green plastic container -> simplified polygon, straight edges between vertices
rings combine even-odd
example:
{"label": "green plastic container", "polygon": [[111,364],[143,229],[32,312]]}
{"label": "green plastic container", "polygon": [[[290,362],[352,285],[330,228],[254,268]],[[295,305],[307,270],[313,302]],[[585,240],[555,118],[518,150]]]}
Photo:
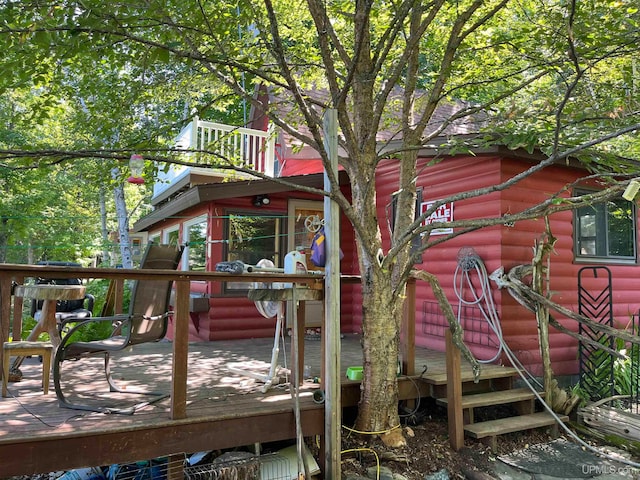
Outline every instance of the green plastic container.
{"label": "green plastic container", "polygon": [[347,378],[351,380],[362,380],[363,378],[363,367],[361,366],[352,366],[347,368],[346,373]]}

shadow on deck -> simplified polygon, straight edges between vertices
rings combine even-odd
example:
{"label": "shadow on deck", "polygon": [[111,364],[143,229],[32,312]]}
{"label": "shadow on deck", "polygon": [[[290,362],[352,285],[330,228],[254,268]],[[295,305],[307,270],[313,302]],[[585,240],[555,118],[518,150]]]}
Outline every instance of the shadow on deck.
{"label": "shadow on deck", "polygon": [[[22,367],[24,380],[9,385],[10,397],[0,399],[0,478],[116,463],[124,463],[176,454],[229,448],[296,438],[292,396],[287,384],[278,385],[263,393],[260,382],[227,370],[228,363],[241,364],[251,369],[268,371],[273,339],[250,339],[189,344],[187,419],[171,420],[168,398],[150,405],[130,416],[98,414],[59,408],[53,389],[44,396],[41,389],[41,366],[37,358],[27,359]],[[125,382],[129,387],[170,392],[172,347],[169,342],[137,346],[114,357],[111,368],[115,379]],[[130,404],[141,400],[139,395],[109,393],[99,359],[63,363],[65,391],[90,403],[107,399],[112,406],[114,399]],[[399,378],[400,400],[441,396],[446,388],[445,354],[416,348],[415,369],[425,374]],[[300,390],[301,421],[304,436],[323,435],[325,426],[323,405],[313,401],[313,393],[320,385],[307,380]],[[359,335],[346,335],[341,342],[341,370],[362,364]],[[305,365],[309,365],[311,377],[319,376],[321,362],[320,341],[308,339],[305,343]],[[342,406],[356,406],[360,393],[360,382],[342,378]],[[280,352],[280,375],[285,382],[290,360],[290,342]],[[486,365],[482,371],[493,370],[492,376],[512,377],[513,369]],[[472,379],[471,369],[463,363],[462,379]]]}

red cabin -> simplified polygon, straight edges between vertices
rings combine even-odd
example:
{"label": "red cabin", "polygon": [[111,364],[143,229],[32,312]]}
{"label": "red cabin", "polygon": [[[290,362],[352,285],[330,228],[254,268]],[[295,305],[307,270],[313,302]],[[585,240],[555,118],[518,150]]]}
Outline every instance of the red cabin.
{"label": "red cabin", "polygon": [[[166,190],[155,195],[155,211],[135,224],[134,231],[147,232],[149,241],[188,243],[185,268],[214,270],[217,262],[240,259],[253,265],[261,258],[270,258],[280,267],[287,252],[297,249],[307,253],[318,221],[323,217],[322,199],[266,180],[249,179],[222,183],[218,178],[192,169],[173,178]],[[499,349],[500,337],[533,374],[542,374],[535,316],[486,276],[502,267],[506,272],[515,265],[530,264],[534,245],[545,231],[545,220],[532,220],[485,228],[453,238],[426,251],[418,268],[436,274],[465,330],[465,340],[477,358],[507,363]],[[552,300],[571,310],[579,311],[578,276],[581,271],[583,286],[608,287],[608,278],[594,275],[590,266],[610,270],[615,326],[624,328],[640,307],[637,293],[640,283],[635,277],[637,262],[637,216],[635,205],[621,198],[606,204],[551,215],[549,222],[552,234],[557,240],[549,263]],[[472,155],[454,155],[428,167],[429,152],[424,152],[417,182],[421,206],[455,193],[500,183],[531,166],[536,156],[495,146]],[[219,340],[272,336],[274,320],[262,317],[247,296],[247,284],[213,284],[193,285],[191,340]],[[503,191],[446,205],[437,213],[441,219],[460,220],[516,213],[549,197],[587,173],[580,166],[554,165]],[[444,351],[445,321],[428,284],[418,283],[416,306],[416,345]],[[281,172],[296,173],[288,179],[303,185],[322,187],[321,162],[308,150],[296,153],[276,145],[274,153]],[[397,169],[394,160],[384,160],[379,167],[377,177],[378,213],[385,241],[389,245],[388,225],[393,192],[397,189]],[[577,341],[551,328],[550,345],[555,375],[572,375],[578,372]],[[345,285],[341,294],[341,329],[346,332],[360,332],[361,300],[358,285]],[[342,274],[358,274],[352,227],[343,217],[341,224]],[[320,305],[308,309],[308,327],[319,326]],[[465,266],[465,258],[480,259],[485,271]],[[556,316],[569,330],[578,331],[577,322]],[[348,196],[349,179],[341,171],[341,186]],[[596,188],[594,183],[575,188]],[[243,236],[252,231],[251,241]],[[489,307],[482,303],[490,296]],[[469,273],[473,283],[465,283]]]}

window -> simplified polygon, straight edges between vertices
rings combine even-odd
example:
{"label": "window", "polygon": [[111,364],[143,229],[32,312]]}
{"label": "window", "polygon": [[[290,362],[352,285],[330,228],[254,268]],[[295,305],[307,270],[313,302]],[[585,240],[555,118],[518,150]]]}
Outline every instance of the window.
{"label": "window", "polygon": [[184,236],[184,241],[186,246],[184,256],[189,262],[184,262],[183,269],[187,270],[202,271],[206,271],[207,233],[207,226],[208,224],[206,216],[201,216],[185,223],[183,228]]}
{"label": "window", "polygon": [[287,247],[287,252],[295,250],[306,253],[308,259],[311,253],[310,250],[315,233],[324,225],[324,206],[323,202],[307,200],[293,199],[289,201],[288,212],[288,229],[289,235]]}
{"label": "window", "polygon": [[165,230],[163,236],[163,244],[177,246],[179,242],[179,226],[174,226],[169,229]]}
{"label": "window", "polygon": [[[226,229],[227,247],[225,252],[227,261],[240,261],[249,265],[255,265],[262,259],[270,259],[276,267],[282,266],[281,256],[282,246],[282,222],[280,217],[276,215],[268,215],[253,213],[243,213],[234,212],[228,213],[225,223]],[[247,290],[251,285],[247,282],[225,282],[225,291]]]}
{"label": "window", "polygon": [[152,233],[154,234],[150,234],[148,238],[148,244],[152,244],[156,245],[160,244],[160,233]]}
{"label": "window", "polygon": [[[575,255],[576,259],[604,259],[626,261],[636,261],[636,215],[635,204],[622,198],[615,198],[605,202],[599,203],[577,209],[574,218],[574,229]],[[586,191],[576,191],[576,195],[590,193]]]}

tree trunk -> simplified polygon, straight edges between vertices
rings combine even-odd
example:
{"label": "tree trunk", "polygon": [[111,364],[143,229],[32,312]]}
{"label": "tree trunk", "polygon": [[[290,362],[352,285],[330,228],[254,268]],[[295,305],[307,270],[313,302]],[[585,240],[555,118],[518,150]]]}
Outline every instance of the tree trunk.
{"label": "tree trunk", "polygon": [[[535,312],[537,323],[541,357],[543,369],[543,383],[545,395],[545,400],[549,405],[553,405],[553,400],[554,390],[552,384],[554,376],[551,364],[549,337],[549,311],[547,306],[540,304],[536,304]],[[545,256],[545,245],[537,242],[534,248],[533,270],[532,279],[532,289],[541,295],[548,295],[545,286],[545,270],[543,264]]]}
{"label": "tree trunk", "polygon": [[358,430],[378,433],[389,446],[400,446],[405,444],[402,432],[396,428],[399,424],[397,375],[398,371],[399,337],[402,314],[403,296],[393,294],[388,274],[377,266],[371,265],[362,275],[370,281],[363,282],[363,357],[364,379],[356,426]]}
{"label": "tree trunk", "polygon": [[[118,184],[114,190],[114,195],[115,205],[118,222],[118,234],[121,256],[121,264],[123,268],[132,268],[133,266],[130,244],[129,233],[129,226],[128,215],[125,201],[124,188],[123,184]],[[111,171],[115,179],[117,176],[117,171]]]}
{"label": "tree trunk", "polygon": [[113,266],[110,260],[110,252],[107,246],[109,243],[109,232],[107,226],[107,214],[105,193],[104,188],[101,187],[99,191],[99,200],[101,223],[101,235],[103,244],[102,255],[103,256],[102,261],[104,262],[108,262],[109,265]]}

